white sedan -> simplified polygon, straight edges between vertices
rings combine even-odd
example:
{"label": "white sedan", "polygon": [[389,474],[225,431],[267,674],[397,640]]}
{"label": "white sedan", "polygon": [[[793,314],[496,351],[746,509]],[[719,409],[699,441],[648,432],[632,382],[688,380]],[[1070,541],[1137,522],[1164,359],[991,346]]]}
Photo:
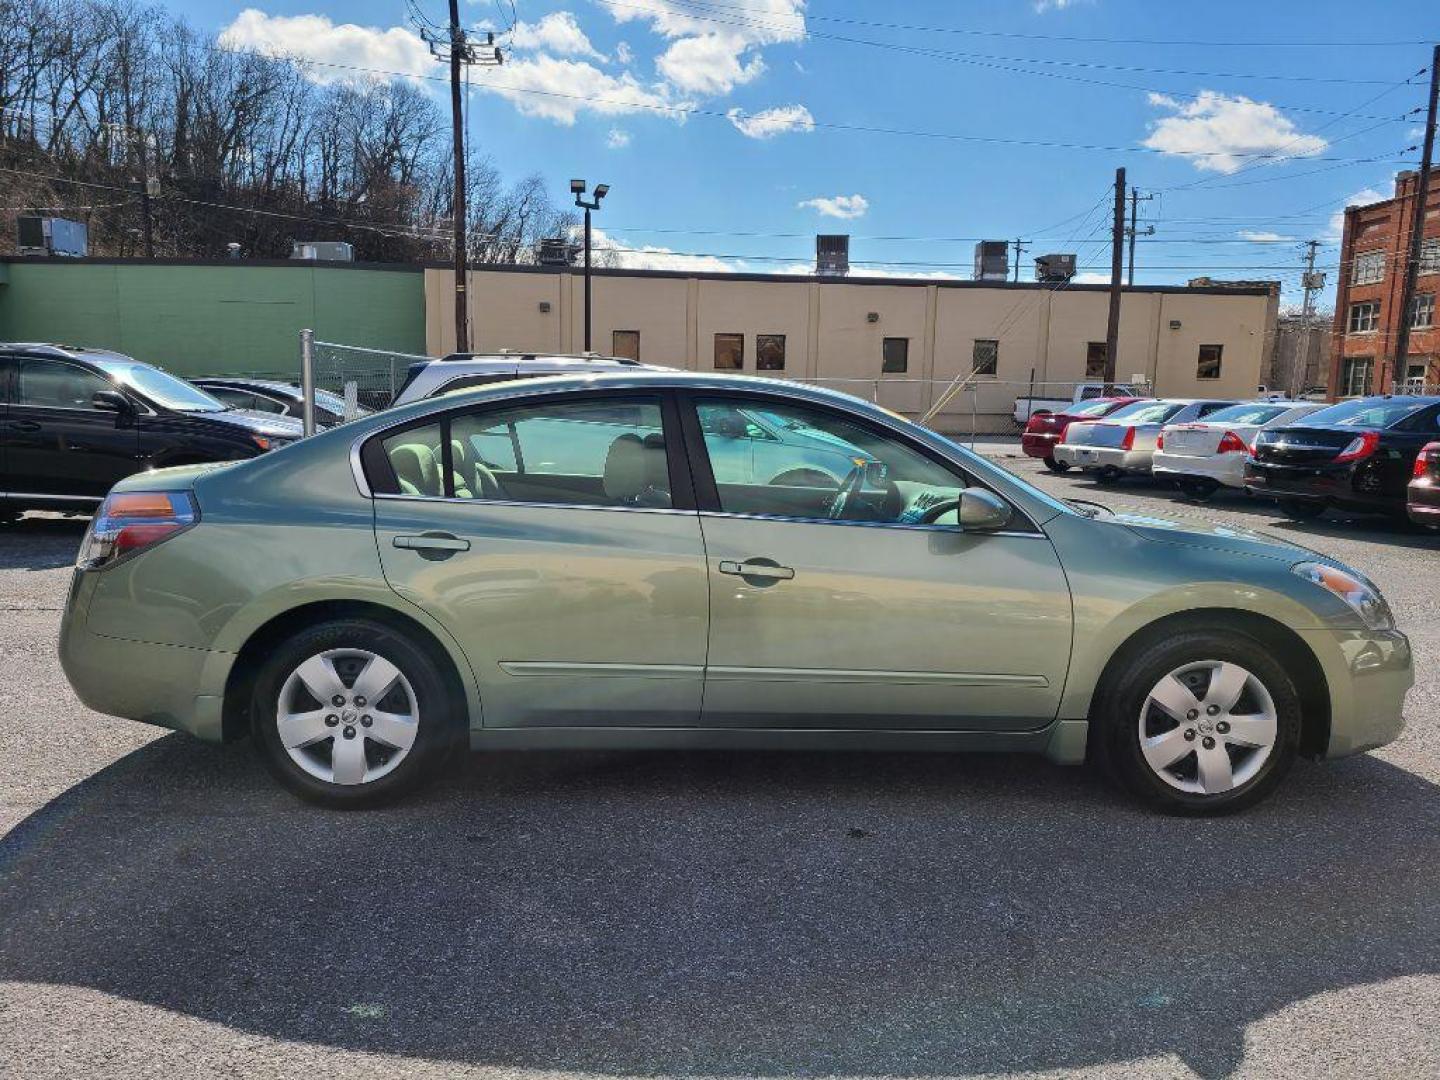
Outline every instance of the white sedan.
{"label": "white sedan", "polygon": [[1185,495],[1198,499],[1206,499],[1222,486],[1243,490],[1244,465],[1257,434],[1265,427],[1287,425],[1328,406],[1326,402],[1294,401],[1281,400],[1240,403],[1214,413],[1200,421],[1167,425],[1160,432],[1152,459],[1152,472],[1155,477],[1173,480]]}

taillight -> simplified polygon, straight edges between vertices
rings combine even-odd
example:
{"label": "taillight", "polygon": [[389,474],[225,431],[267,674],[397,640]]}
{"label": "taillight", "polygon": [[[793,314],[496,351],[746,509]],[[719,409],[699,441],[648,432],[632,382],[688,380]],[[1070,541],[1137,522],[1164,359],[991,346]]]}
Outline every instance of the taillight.
{"label": "taillight", "polygon": [[1122,449],[1129,450],[1133,448],[1136,432],[1136,428],[1132,426],[1127,428],[1121,444]]}
{"label": "taillight", "polygon": [[152,547],[193,526],[199,519],[199,512],[189,492],[120,492],[109,495],[94,516],[77,558],[77,568],[88,570],[100,569]]}
{"label": "taillight", "polygon": [[1156,445],[1156,449],[1160,450],[1164,448],[1164,431],[1163,429],[1157,434]]}
{"label": "taillight", "polygon": [[1333,460],[1337,463],[1343,463],[1362,459],[1371,455],[1378,445],[1380,435],[1376,432],[1365,432],[1354,439],[1341,450]]}
{"label": "taillight", "polygon": [[1249,453],[1249,448],[1243,440],[1233,431],[1227,431],[1218,442],[1217,453]]}
{"label": "taillight", "polygon": [[1066,421],[1059,429],[1057,439],[1057,443],[1064,443],[1067,435],[1070,422]]}
{"label": "taillight", "polygon": [[1440,442],[1432,442],[1423,447],[1415,459],[1412,477],[1419,478],[1425,476],[1434,467],[1436,472],[1440,475]]}

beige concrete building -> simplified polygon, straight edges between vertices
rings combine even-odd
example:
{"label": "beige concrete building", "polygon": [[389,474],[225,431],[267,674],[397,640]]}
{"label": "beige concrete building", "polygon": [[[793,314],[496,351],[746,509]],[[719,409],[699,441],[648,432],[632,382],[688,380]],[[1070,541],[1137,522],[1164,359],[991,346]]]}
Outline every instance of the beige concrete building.
{"label": "beige concrete building", "polygon": [[[950,381],[980,365],[976,392],[957,395],[936,421],[941,430],[969,430],[973,411],[979,430],[1006,430],[1016,394],[1026,394],[1033,379],[1037,392],[1067,395],[1071,384],[1103,374],[1108,298],[1104,286],[791,276],[597,270],[593,280],[593,349],[635,357],[645,362],[692,370],[727,370],[825,383],[912,415],[925,411]],[[1143,375],[1160,395],[1246,397],[1254,394],[1277,317],[1277,299],[1266,287],[1145,287],[1123,291],[1117,378]],[[583,348],[583,275],[574,269],[522,267],[473,271],[468,283],[472,350],[577,351]],[[437,356],[454,350],[453,272],[442,269],[425,270],[427,352]]]}

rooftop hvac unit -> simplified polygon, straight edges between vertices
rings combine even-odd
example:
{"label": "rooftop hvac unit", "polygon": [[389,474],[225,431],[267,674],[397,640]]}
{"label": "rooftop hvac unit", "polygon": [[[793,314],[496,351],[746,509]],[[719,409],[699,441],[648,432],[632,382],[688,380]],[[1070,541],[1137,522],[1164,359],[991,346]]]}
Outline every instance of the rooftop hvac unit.
{"label": "rooftop hvac unit", "polygon": [[354,262],[353,245],[347,242],[295,242],[292,246],[291,259],[314,261],[333,261]]}
{"label": "rooftop hvac unit", "polygon": [[573,263],[576,253],[580,248],[565,238],[552,238],[540,239],[537,254],[537,260],[540,265],[551,266],[568,266]]}
{"label": "rooftop hvac unit", "polygon": [[1037,256],[1035,260],[1035,278],[1036,282],[1060,283],[1069,282],[1076,274],[1076,253],[1055,253]]}
{"label": "rooftop hvac unit", "polygon": [[82,258],[88,256],[88,229],[85,224],[65,219],[28,215],[17,218],[17,252],[23,256],[53,256]]}
{"label": "rooftop hvac unit", "polygon": [[1009,274],[1009,241],[981,241],[976,244],[974,254],[974,279],[978,281],[1007,281]]}
{"label": "rooftop hvac unit", "polygon": [[841,276],[849,273],[849,242],[850,238],[848,234],[822,234],[816,236],[816,275]]}

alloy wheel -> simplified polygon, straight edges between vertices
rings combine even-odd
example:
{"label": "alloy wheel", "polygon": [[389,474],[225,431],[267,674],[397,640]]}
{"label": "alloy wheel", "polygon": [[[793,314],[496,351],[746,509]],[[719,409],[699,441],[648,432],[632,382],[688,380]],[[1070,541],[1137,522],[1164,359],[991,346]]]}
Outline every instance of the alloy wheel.
{"label": "alloy wheel", "polygon": [[277,705],[277,733],[288,755],[303,770],[322,781],[348,786],[370,783],[392,772],[406,757],[415,743],[420,717],[416,696],[408,679],[392,662],[373,652],[355,647],[322,651],[299,664],[283,683]]}
{"label": "alloy wheel", "polygon": [[1155,775],[1172,787],[1190,794],[1213,796],[1232,791],[1254,778],[1272,755],[1278,739],[1278,712],[1270,692],[1254,673],[1231,661],[1208,660],[1189,663],[1168,673],[1150,690],[1139,713],[1138,732],[1142,756]]}

